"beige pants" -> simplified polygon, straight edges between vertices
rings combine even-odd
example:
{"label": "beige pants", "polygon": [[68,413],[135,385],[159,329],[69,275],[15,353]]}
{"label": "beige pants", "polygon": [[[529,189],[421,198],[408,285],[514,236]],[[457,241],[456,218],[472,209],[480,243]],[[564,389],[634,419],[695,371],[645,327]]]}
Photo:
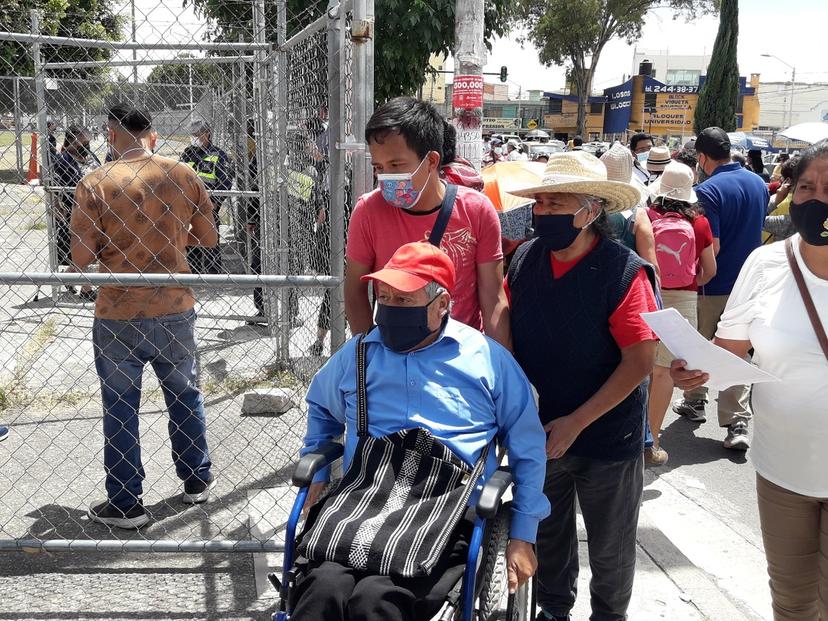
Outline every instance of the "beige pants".
{"label": "beige pants", "polygon": [[828,498],[815,498],[794,493],[770,482],[757,474],[757,490],[760,519],[769,575],[775,621],[828,621]]}
{"label": "beige pants", "polygon": [[[752,417],[749,407],[750,386],[734,386],[718,393],[718,417],[719,425],[723,427],[729,426],[738,420],[748,420]],[[725,308],[729,296],[707,296],[699,295],[698,300],[698,330],[706,339],[712,339],[715,335],[719,320]],[[684,393],[684,399],[689,400],[708,399],[708,388],[703,386]]]}

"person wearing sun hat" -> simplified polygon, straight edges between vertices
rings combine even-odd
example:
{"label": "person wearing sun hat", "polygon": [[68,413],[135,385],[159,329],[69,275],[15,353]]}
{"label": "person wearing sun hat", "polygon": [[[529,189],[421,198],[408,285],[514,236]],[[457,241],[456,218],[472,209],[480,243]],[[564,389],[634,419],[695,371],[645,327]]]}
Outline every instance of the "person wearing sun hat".
{"label": "person wearing sun hat", "polygon": [[638,511],[643,489],[643,458],[646,399],[645,380],[652,371],[657,339],[640,314],[656,310],[654,269],[631,250],[613,240],[605,216],[634,207],[641,199],[641,192],[629,183],[608,180],[606,166],[591,154],[579,151],[551,155],[540,185],[513,193],[534,199],[535,237],[518,248],[505,280],[511,305],[511,323],[515,356],[539,394],[539,416],[546,432],[547,470],[544,491],[556,510],[541,523],[538,534],[538,601],[543,610],[543,618],[565,620],[574,606],[578,569],[576,496],[586,523],[590,564],[592,569],[591,604],[594,619],[625,619],[634,581]]}
{"label": "person wearing sun hat", "polygon": [[[413,428],[424,429],[470,467],[496,436],[506,449],[515,485],[506,558],[510,589],[532,576],[536,562],[533,548],[539,521],[550,514],[549,504],[543,493],[545,462],[543,433],[529,382],[508,350],[477,330],[449,317],[449,308],[456,289],[456,268],[446,253],[426,241],[403,244],[381,269],[361,277],[377,285],[376,328],[364,335],[368,435],[378,438]],[[439,578],[451,572],[461,575],[471,528],[461,519],[435,569],[428,576],[412,578],[372,575],[333,562],[311,563],[295,587],[292,621],[359,619],[377,621],[399,621],[432,618],[447,593],[436,593],[447,582]],[[308,413],[303,455],[344,434],[343,471],[353,463],[358,445],[356,359],[358,336],[346,343],[315,376],[307,393]],[[308,505],[316,503],[329,476],[327,469],[319,473],[309,490]],[[497,451],[488,452],[485,477],[497,469]],[[390,491],[407,495],[405,471],[398,476],[403,485]]]}
{"label": "person wearing sun hat", "polygon": [[[711,228],[707,219],[699,210],[694,185],[694,173],[688,166],[673,160],[665,168],[663,175],[649,187],[655,198],[647,211],[655,233],[657,259],[661,265],[662,283],[661,291],[664,308],[674,308],[695,328],[697,324],[697,291],[714,277],[717,269]],[[651,447],[645,448],[645,463],[649,466],[665,465],[669,455],[660,445],[659,435],[674,389],[669,368],[674,357],[663,343],[659,343],[650,388],[648,417],[653,443]]]}
{"label": "person wearing sun hat", "polygon": [[630,210],[613,213],[607,217],[618,241],[637,253],[642,258],[654,267],[658,278],[658,270],[652,226],[645,210],[651,195],[649,190],[638,178],[634,171],[634,162],[631,152],[617,141],[599,158],[606,167],[608,180],[628,182],[638,189],[641,195],[639,203]]}
{"label": "person wearing sun hat", "polygon": [[646,168],[650,175],[649,184],[654,183],[663,173],[666,167],[672,160],[669,148],[665,145],[653,146],[649,151],[646,163]]}

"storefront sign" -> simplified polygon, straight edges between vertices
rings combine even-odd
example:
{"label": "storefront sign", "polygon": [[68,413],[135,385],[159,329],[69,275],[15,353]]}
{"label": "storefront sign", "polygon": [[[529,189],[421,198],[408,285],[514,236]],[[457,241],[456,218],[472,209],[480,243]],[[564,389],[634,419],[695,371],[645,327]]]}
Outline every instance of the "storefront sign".
{"label": "storefront sign", "polygon": [[631,115],[632,95],[632,79],[618,86],[609,89],[605,89],[604,94],[607,99],[607,103],[605,107],[603,131],[606,134],[615,134],[622,133],[626,131],[630,122]]}
{"label": "storefront sign", "polygon": [[521,119],[517,118],[483,118],[483,127],[487,129],[516,130],[521,128]]}
{"label": "storefront sign", "polygon": [[458,75],[454,77],[453,88],[452,102],[455,109],[468,109],[481,108],[483,105],[483,77],[472,75]]}

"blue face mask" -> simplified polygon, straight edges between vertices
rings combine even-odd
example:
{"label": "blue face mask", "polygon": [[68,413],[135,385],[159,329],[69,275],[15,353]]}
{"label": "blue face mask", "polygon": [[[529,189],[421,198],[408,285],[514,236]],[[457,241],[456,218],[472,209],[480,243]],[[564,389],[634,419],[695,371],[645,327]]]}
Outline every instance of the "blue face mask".
{"label": "blue face mask", "polygon": [[644,152],[636,155],[637,161],[641,164],[646,164],[647,160],[648,160],[649,152]]}
{"label": "blue face mask", "polygon": [[422,195],[422,191],[428,183],[430,178],[430,173],[422,188],[418,189],[414,188],[413,181],[413,177],[428,159],[424,159],[413,173],[385,174],[378,174],[377,177],[380,189],[384,199],[388,204],[401,209],[412,209],[419,201]]}
{"label": "blue face mask", "polygon": [[379,329],[382,340],[386,347],[396,352],[403,353],[409,351],[430,336],[433,332],[428,325],[428,308],[438,295],[424,306],[411,307],[391,306],[377,303],[376,323]]}

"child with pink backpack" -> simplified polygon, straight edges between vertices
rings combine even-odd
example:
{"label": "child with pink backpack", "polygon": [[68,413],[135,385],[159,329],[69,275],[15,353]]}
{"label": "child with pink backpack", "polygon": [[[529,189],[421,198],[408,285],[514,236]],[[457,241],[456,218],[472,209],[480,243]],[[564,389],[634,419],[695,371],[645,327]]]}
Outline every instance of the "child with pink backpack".
{"label": "child with pink backpack", "polygon": [[[693,187],[694,179],[693,171],[686,165],[673,161],[666,166],[663,175],[648,187],[655,199],[647,211],[652,223],[661,281],[663,308],[675,308],[695,327],[697,323],[697,290],[716,275],[716,264],[712,232],[708,221],[700,212]],[[659,342],[649,395],[649,422],[655,445],[644,452],[647,465],[664,465],[669,455],[660,445],[659,434],[674,387],[668,370],[674,357],[663,344]]]}

